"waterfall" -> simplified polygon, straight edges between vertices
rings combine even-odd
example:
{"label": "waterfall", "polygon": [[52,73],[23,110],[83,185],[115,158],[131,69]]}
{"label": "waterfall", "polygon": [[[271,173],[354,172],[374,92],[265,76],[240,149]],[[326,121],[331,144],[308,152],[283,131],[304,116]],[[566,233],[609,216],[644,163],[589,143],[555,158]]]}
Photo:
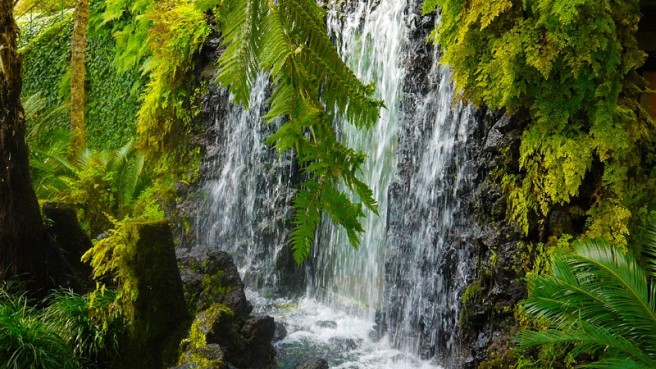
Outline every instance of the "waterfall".
{"label": "waterfall", "polygon": [[268,76],[260,75],[254,85],[248,110],[238,105],[234,105],[225,90],[214,90],[210,99],[210,137],[213,142],[208,151],[204,170],[203,205],[206,210],[201,212],[197,221],[198,237],[201,247],[215,248],[227,251],[233,256],[246,285],[255,290],[273,289],[280,285],[275,265],[287,244],[287,223],[292,211],[291,205],[294,194],[293,162],[290,155],[280,156],[263,141],[276,130],[277,124],[265,125],[262,118],[266,111]]}
{"label": "waterfall", "polygon": [[368,212],[364,224],[365,232],[358,250],[352,248],[344,231],[335,227],[326,220],[322,226],[315,250],[317,268],[310,291],[316,291],[332,302],[357,302],[357,306],[372,318],[382,301],[384,263],[386,251],[387,193],[390,182],[394,179],[396,162],[394,153],[397,141],[397,125],[400,118],[400,104],[405,73],[402,63],[406,56],[408,39],[407,12],[408,4],[403,0],[375,2],[359,2],[340,20],[342,2],[333,3],[328,16],[329,33],[338,41],[338,49],[344,59],[364,83],[376,83],[376,97],[382,100],[387,107],[381,111],[379,122],[370,130],[358,130],[348,123],[341,121],[336,122],[340,138],[348,145],[366,153],[368,157],[363,168],[363,180],[371,186],[380,209],[378,216]]}
{"label": "waterfall", "polygon": [[396,215],[390,218],[387,230],[389,249],[385,265],[386,270],[384,314],[383,324],[387,327],[395,345],[425,356],[448,353],[455,344],[459,297],[468,275],[466,234],[467,220],[460,208],[462,197],[471,188],[465,172],[467,131],[473,109],[460,103],[453,106],[454,88],[450,81],[451,74],[448,68],[434,63],[427,79],[430,87],[425,95],[419,96],[412,119],[406,119],[400,141],[400,168],[405,168],[390,190],[390,206],[388,212]]}
{"label": "waterfall", "polygon": [[[471,107],[456,101],[449,68],[437,64],[440,56],[437,50],[425,44],[425,37],[436,21],[431,17],[420,17],[420,0],[333,0],[328,3],[327,29],[344,60],[364,82],[376,84],[376,97],[384,101],[385,107],[375,128],[359,131],[347,122],[335,121],[339,140],[368,154],[361,176],[372,188],[379,205],[379,215],[367,214],[361,245],[357,251],[351,247],[343,231],[332,226],[327,219],[321,224],[308,268],[304,299],[291,298],[281,267],[288,241],[292,198],[299,178],[290,155],[280,156],[262,142],[277,126],[265,127],[261,117],[266,110],[267,78],[261,75],[253,90],[249,111],[232,105],[225,91],[216,88],[208,104],[212,123],[210,135],[214,142],[208,153],[204,169],[204,210],[197,220],[199,247],[220,248],[233,254],[259,313],[271,314],[286,325],[290,334],[277,345],[283,368],[294,368],[297,363],[312,356],[325,357],[335,368],[420,368],[453,367],[459,298],[468,278],[467,217],[460,204],[469,192],[466,149],[468,129],[473,116]],[[291,279],[301,281],[306,277],[298,271]]]}

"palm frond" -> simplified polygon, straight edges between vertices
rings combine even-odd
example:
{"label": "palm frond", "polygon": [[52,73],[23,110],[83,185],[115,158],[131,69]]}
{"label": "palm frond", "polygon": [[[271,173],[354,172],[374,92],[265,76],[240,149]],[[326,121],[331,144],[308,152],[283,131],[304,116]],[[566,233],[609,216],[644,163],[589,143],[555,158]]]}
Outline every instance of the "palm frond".
{"label": "palm frond", "polygon": [[648,222],[643,228],[642,237],[639,244],[641,248],[642,254],[642,258],[647,267],[646,270],[652,279],[656,278],[656,223],[652,222]]}
{"label": "palm frond", "polygon": [[634,258],[600,240],[586,240],[576,243],[573,253],[555,256],[551,275],[529,277],[529,296],[522,304],[527,313],[549,324],[549,330],[539,332],[531,331],[523,332],[518,339],[522,347],[530,347],[546,344],[574,344],[573,353],[596,353],[604,359],[586,366],[592,368],[624,368],[618,363],[626,363],[627,367],[636,362],[643,367],[656,367],[656,310],[654,306],[654,290],[649,286],[647,275]]}

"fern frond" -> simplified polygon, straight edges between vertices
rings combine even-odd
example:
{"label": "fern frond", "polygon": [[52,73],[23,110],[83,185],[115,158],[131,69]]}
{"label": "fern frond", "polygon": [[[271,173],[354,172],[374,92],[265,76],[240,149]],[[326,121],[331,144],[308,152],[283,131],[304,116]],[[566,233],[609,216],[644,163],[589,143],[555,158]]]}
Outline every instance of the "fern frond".
{"label": "fern frond", "polygon": [[296,51],[300,62],[316,80],[321,89],[321,98],[329,109],[335,109],[346,117],[353,124],[360,127],[370,127],[377,121],[382,102],[372,97],[373,88],[362,83],[341,59],[326,32],[321,9],[311,0],[282,0],[279,2],[281,22],[288,32],[290,38],[297,46]]}
{"label": "fern frond", "polygon": [[294,217],[294,229],[291,234],[293,255],[294,259],[297,264],[301,264],[309,255],[314,241],[316,228],[320,221],[319,203],[323,184],[311,181],[303,183],[297,194],[294,202],[294,206],[296,211]]}
{"label": "fern frond", "polygon": [[[290,238],[295,259],[299,264],[309,255],[315,232],[324,211],[335,224],[344,227],[353,247],[359,246],[359,235],[364,231],[359,219],[363,217],[362,204],[376,213],[378,208],[371,189],[357,177],[365,158],[364,154],[355,151],[338,142],[332,122],[334,116],[341,115],[357,126],[368,127],[376,123],[382,102],[372,97],[373,88],[363,84],[341,59],[327,34],[323,20],[325,13],[313,0],[281,0],[277,2],[248,0],[239,0],[230,4],[220,23],[224,35],[223,44],[227,48],[219,62],[223,65],[219,79],[232,93],[237,101],[246,105],[254,78],[260,67],[269,73],[273,88],[269,100],[270,110],[263,118],[268,122],[284,117],[285,123],[265,142],[274,144],[279,153],[294,149],[308,179],[301,187],[295,199],[294,229]],[[361,200],[356,203],[337,187],[342,183]]]}
{"label": "fern frond", "polygon": [[263,38],[262,31],[262,22],[268,8],[266,0],[233,0],[235,1],[224,2],[220,14],[219,20],[222,31],[222,40],[221,45],[227,47],[218,60],[219,72],[217,80],[224,86],[229,88],[238,103],[248,106],[250,93],[260,68],[259,56]]}

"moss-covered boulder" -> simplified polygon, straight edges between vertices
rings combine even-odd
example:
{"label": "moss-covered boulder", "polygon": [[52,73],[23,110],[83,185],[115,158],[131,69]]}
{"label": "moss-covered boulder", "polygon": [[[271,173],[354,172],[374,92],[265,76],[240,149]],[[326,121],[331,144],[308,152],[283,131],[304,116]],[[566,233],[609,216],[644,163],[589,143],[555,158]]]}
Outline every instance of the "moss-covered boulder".
{"label": "moss-covered boulder", "polygon": [[226,364],[224,351],[219,344],[210,344],[202,347],[190,350],[184,353],[181,359],[181,365],[173,369],[220,369],[227,369],[230,367]]}
{"label": "moss-covered boulder", "polygon": [[226,349],[237,349],[244,345],[238,333],[235,323],[234,314],[230,308],[219,303],[215,303],[205,310],[197,314],[191,326],[189,336],[182,343],[182,348],[186,351],[200,348],[208,344],[215,343],[222,345]]}
{"label": "moss-covered boulder", "polygon": [[[217,357],[215,344],[219,346],[223,355],[220,359],[221,363],[228,363],[240,369],[266,369],[275,367],[275,351],[271,343],[275,329],[274,319],[270,317],[250,317],[244,322],[237,320],[231,309],[224,304],[214,303],[207,309],[197,314],[190,328],[188,337],[182,341],[181,348],[183,352],[179,360],[179,365],[192,364],[205,365],[208,351],[214,352],[213,357]],[[206,356],[200,357],[201,353]]]}
{"label": "moss-covered boulder", "polygon": [[177,356],[177,347],[191,320],[185,305],[181,281],[177,266],[171,229],[166,221],[136,222],[126,224],[126,248],[125,261],[134,279],[130,284],[137,287],[137,294],[133,302],[133,313],[134,319],[120,345],[121,350],[119,358],[114,364],[115,369],[159,369],[175,363]]}
{"label": "moss-covered boulder", "polygon": [[230,308],[234,314],[235,319],[244,322],[252,312],[252,305],[246,298],[244,291],[244,286],[237,269],[230,255],[223,251],[210,251],[183,257],[179,260],[180,266],[180,271],[184,285],[185,295],[191,311],[203,311],[216,303],[224,305]]}

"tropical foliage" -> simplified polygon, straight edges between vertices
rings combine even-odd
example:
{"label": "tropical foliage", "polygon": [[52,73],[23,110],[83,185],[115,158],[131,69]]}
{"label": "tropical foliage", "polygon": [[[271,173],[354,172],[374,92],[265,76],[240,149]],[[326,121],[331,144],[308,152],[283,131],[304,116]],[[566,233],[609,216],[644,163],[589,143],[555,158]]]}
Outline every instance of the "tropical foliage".
{"label": "tropical foliage", "polygon": [[656,239],[652,238],[651,242],[645,246],[647,268],[643,268],[635,258],[616,247],[612,247],[602,240],[585,240],[576,245],[573,253],[558,255],[554,258],[551,275],[529,277],[529,296],[523,303],[524,310],[530,315],[545,323],[548,329],[541,331],[524,331],[519,338],[522,347],[527,348],[547,345],[568,346],[574,356],[584,353],[595,359],[581,367],[596,368],[656,368],[656,275],[653,267],[656,255]]}
{"label": "tropical foliage", "polygon": [[[56,291],[47,299],[38,304],[26,297],[17,284],[8,283],[0,285],[0,349],[0,369],[51,369],[55,368],[76,369],[81,367],[92,368],[103,361],[111,358],[115,353],[118,335],[121,331],[122,321],[107,314],[108,303],[113,301],[113,293],[109,290],[104,298],[90,300],[88,296],[81,296],[67,290]],[[48,305],[44,310],[36,306]]]}
{"label": "tropical foliage", "polygon": [[640,16],[639,1],[583,0],[577,1],[557,0],[503,0],[487,1],[465,0],[429,0],[424,3],[424,12],[432,12],[439,6],[441,21],[430,38],[444,50],[443,63],[450,65],[454,73],[453,78],[463,97],[479,105],[485,105],[512,114],[524,109],[530,113],[531,121],[524,127],[517,162],[518,168],[508,166],[502,175],[502,182],[508,197],[509,215],[527,233],[529,228],[529,214],[545,217],[555,204],[567,204],[580,197],[583,181],[594,182],[594,189],[586,195],[587,228],[589,236],[606,238],[625,245],[629,220],[650,197],[634,183],[653,183],[648,170],[650,159],[643,154],[654,138],[654,125],[638,102],[638,94],[646,86],[635,70],[642,65],[645,55],[638,47],[635,34]]}
{"label": "tropical foliage", "polygon": [[76,359],[87,367],[91,366],[95,363],[106,361],[112,358],[118,351],[119,334],[123,331],[124,325],[123,317],[110,311],[110,306],[114,302],[116,293],[111,290],[107,290],[103,293],[95,293],[91,295],[79,295],[69,290],[59,290],[52,293],[49,297],[49,305],[42,314],[42,320],[47,321],[62,339],[73,349]]}
{"label": "tropical foliage", "polygon": [[79,364],[74,357],[73,350],[57,333],[53,326],[39,319],[38,311],[28,304],[27,298],[23,296],[16,297],[2,290],[0,297],[0,342],[0,368],[7,369],[21,369],[25,368],[42,369],[60,368],[65,369],[79,369]]}

